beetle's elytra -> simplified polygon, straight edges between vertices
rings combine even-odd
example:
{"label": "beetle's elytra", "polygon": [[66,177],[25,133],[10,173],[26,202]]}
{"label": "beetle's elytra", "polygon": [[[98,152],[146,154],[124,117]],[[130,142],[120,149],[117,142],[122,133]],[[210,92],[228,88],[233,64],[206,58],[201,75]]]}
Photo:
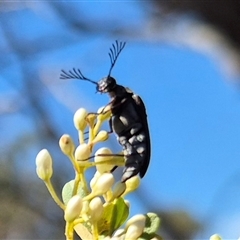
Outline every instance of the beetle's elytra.
{"label": "beetle's elytra", "polygon": [[62,70],[60,78],[63,79],[76,79],[85,80],[95,84],[98,92],[103,93],[108,93],[111,101],[106,105],[109,105],[111,110],[111,117],[109,121],[110,131],[116,133],[118,141],[123,148],[123,151],[125,159],[125,170],[124,168],[121,181],[124,182],[128,179],[138,174],[143,178],[148,168],[150,160],[151,147],[149,131],[145,106],[141,98],[128,88],[117,84],[116,80],[110,75],[118,57],[122,50],[125,46],[125,42],[120,42],[116,41],[115,44],[112,44],[112,48],[110,48],[109,55],[111,63],[110,69],[108,75],[97,82],[85,77],[80,70],[74,68],[68,72]]}

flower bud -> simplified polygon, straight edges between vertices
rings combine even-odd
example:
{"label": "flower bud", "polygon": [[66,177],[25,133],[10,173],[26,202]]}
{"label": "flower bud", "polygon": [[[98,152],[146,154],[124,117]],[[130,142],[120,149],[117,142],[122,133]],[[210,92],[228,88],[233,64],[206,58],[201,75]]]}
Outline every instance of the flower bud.
{"label": "flower bud", "polygon": [[215,234],[211,236],[210,239],[211,240],[221,240],[222,238],[217,234]]}
{"label": "flower bud", "polygon": [[138,188],[140,184],[140,179],[138,175],[136,175],[132,177],[125,182],[126,184],[126,189],[124,193],[124,196],[129,193],[132,192]]}
{"label": "flower bud", "polygon": [[102,239],[104,240],[111,240],[113,239],[109,237],[111,236],[107,236]]}
{"label": "flower bud", "polygon": [[103,130],[102,130],[99,132],[98,133],[95,137],[91,142],[91,145],[93,145],[99,142],[102,142],[107,140],[109,136],[107,131]]}
{"label": "flower bud", "polygon": [[90,146],[88,144],[84,143],[80,145],[76,148],[75,153],[75,159],[78,161],[85,161],[89,158],[91,153]]}
{"label": "flower bud", "polygon": [[125,235],[125,229],[117,229],[113,235],[113,237],[119,237],[123,235],[124,233]]}
{"label": "flower bud", "polygon": [[74,115],[73,122],[74,120],[74,125],[77,130],[84,131],[84,130],[86,127],[87,123],[85,119],[86,115],[87,117],[87,111],[83,108],[81,108],[77,110]]}
{"label": "flower bud", "polygon": [[130,202],[128,200],[124,199],[124,202],[129,209],[130,207]]}
{"label": "flower bud", "polygon": [[96,222],[101,219],[103,211],[103,204],[100,198],[101,197],[96,197],[92,199],[89,204],[89,212],[91,216],[91,220],[95,222]]}
{"label": "flower bud", "polygon": [[85,118],[90,128],[93,128],[94,127],[96,118],[97,118],[96,113],[91,113],[87,114],[86,118]]}
{"label": "flower bud", "polygon": [[103,174],[99,176],[97,180],[92,189],[92,194],[95,196],[103,195],[104,194],[111,188],[114,183],[114,179],[113,174],[109,173],[103,173]]}
{"label": "flower bud", "polygon": [[68,222],[72,222],[80,215],[82,208],[83,204],[82,199],[79,195],[74,195],[68,202],[65,211],[64,215],[64,219]]}
{"label": "flower bud", "polygon": [[143,233],[143,228],[139,228],[138,226],[134,224],[134,225],[129,226],[125,235],[125,239],[128,240],[137,240],[139,236]]}
{"label": "flower bud", "polygon": [[45,181],[49,180],[52,176],[53,171],[52,166],[52,160],[51,156],[48,151],[49,150],[44,149],[40,151],[36,157],[36,170],[38,177],[44,181]]}
{"label": "flower bud", "polygon": [[[94,160],[96,163],[96,168],[98,172],[102,173],[106,172],[110,172],[113,169],[114,165],[112,164],[111,163],[113,157],[112,155],[112,151],[108,148],[103,147],[103,148],[98,149],[95,154]],[[102,164],[101,162],[107,162]],[[101,156],[101,155],[105,155],[106,156]]]}
{"label": "flower bud", "polygon": [[[99,109],[97,113],[97,121],[94,127],[93,132],[94,136],[98,133],[104,121],[110,118],[111,114],[110,107],[108,104],[107,106],[99,108]],[[102,112],[104,111],[105,113]]]}
{"label": "flower bud", "polygon": [[120,181],[116,183],[113,188],[113,192],[112,190],[113,194],[112,199],[118,198],[123,194],[126,189],[126,185],[125,181],[124,183]]}
{"label": "flower bud", "polygon": [[[119,237],[115,236],[109,239],[112,240],[125,240],[125,234],[124,234]],[[104,240],[105,240],[105,239],[104,238]]]}
{"label": "flower bud", "polygon": [[138,239],[138,237],[142,234],[145,227],[146,217],[144,215],[140,214],[138,214],[129,219],[126,224],[126,232],[125,239],[129,239],[133,240],[134,239]]}
{"label": "flower bud", "polygon": [[93,188],[93,187],[97,181],[97,180],[101,174],[97,171],[96,171],[93,177],[90,182],[90,186],[92,190]]}
{"label": "flower bud", "polygon": [[110,105],[109,105],[102,107],[98,109],[97,114],[98,112],[98,116],[97,119],[102,122],[109,119],[111,115],[111,111],[110,109],[111,109]]}
{"label": "flower bud", "polygon": [[75,147],[74,143],[72,139],[69,135],[66,134],[62,135],[62,136],[59,141],[59,145],[62,151],[65,155],[70,156],[73,154]]}

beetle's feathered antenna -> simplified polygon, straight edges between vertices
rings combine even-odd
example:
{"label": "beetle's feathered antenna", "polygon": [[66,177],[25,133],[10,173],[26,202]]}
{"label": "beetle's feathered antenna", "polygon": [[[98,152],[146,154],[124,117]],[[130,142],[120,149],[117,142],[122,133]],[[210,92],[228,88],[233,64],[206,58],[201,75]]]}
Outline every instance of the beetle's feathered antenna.
{"label": "beetle's feathered antenna", "polygon": [[63,70],[61,70],[60,79],[78,79],[88,81],[96,85],[98,85],[98,83],[92,80],[85,77],[80,70],[81,69],[77,69],[73,68],[73,70],[70,70],[67,72]]}
{"label": "beetle's feathered antenna", "polygon": [[111,65],[108,76],[109,77],[114,66],[119,55],[125,46],[126,42],[118,42],[116,39],[115,43],[117,44],[113,45],[115,44],[112,44],[112,48],[110,48],[110,52],[108,53],[110,58],[111,64]]}

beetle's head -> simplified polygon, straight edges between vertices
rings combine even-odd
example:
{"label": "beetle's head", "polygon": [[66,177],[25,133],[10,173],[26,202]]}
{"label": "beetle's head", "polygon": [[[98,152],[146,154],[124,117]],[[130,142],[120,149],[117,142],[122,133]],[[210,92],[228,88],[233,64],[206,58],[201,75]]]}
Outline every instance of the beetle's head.
{"label": "beetle's head", "polygon": [[115,88],[117,84],[116,85],[116,81],[113,77],[109,76],[107,77],[105,77],[101,79],[98,83],[97,87],[97,91],[102,93],[106,93],[110,92]]}

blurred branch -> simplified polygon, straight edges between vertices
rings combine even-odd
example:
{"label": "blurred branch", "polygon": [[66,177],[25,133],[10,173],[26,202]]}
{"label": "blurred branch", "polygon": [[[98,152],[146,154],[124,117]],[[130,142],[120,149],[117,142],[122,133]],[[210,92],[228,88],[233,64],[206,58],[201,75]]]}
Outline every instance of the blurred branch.
{"label": "blurred branch", "polygon": [[159,13],[163,13],[167,14],[171,12],[186,13],[194,13],[201,17],[207,22],[215,26],[227,36],[232,40],[233,44],[240,46],[240,33],[239,29],[240,15],[240,2],[235,0],[231,0],[227,1],[222,0],[200,1],[201,0],[193,1],[180,1],[170,0],[166,1],[162,0],[153,0],[154,4],[159,11]]}
{"label": "blurred branch", "polygon": [[[1,222],[3,219],[5,224],[1,226],[0,233],[1,237],[6,238],[7,237],[13,238],[17,236],[29,237],[31,238],[30,234],[34,232],[37,224],[40,224],[40,220],[43,220],[48,224],[47,222],[51,221],[51,229],[58,229],[62,229],[60,218],[53,221],[49,218],[51,214],[48,215],[47,212],[42,211],[43,203],[48,200],[45,195],[39,191],[34,195],[38,198],[42,197],[42,201],[38,204],[30,197],[31,195],[30,191],[35,189],[34,180],[24,178],[20,181],[17,177],[18,177],[16,166],[17,155],[21,153],[25,147],[28,152],[31,148],[31,145],[38,140],[47,143],[49,140],[57,143],[58,135],[52,123],[51,118],[46,111],[40,100],[42,95],[43,87],[37,79],[36,73],[32,74],[33,70],[26,61],[26,55],[21,46],[21,42],[18,41],[12,33],[14,30],[9,26],[8,18],[2,17],[0,20],[0,26],[10,49],[14,56],[18,64],[20,71],[20,75],[25,80],[21,82],[24,84],[20,87],[12,81],[7,82],[18,94],[13,97],[12,101],[14,104],[13,109],[11,102],[4,104],[4,111],[19,110],[35,123],[35,133],[34,131],[30,137],[27,132],[21,137],[14,140],[18,147],[11,145],[8,150],[4,149],[8,154],[6,155],[7,163],[1,159],[1,177],[0,181],[2,198],[1,196],[1,206],[6,206],[3,208],[7,211],[1,211]],[[61,181],[59,178],[56,182],[59,189]],[[27,104],[22,107],[21,100],[22,98]],[[25,220],[16,224],[16,222],[20,219]],[[41,232],[39,232],[39,237],[42,238]],[[60,230],[56,230],[56,232],[62,233]],[[3,167],[8,166],[8,170]],[[34,235],[38,238],[38,233]],[[21,126],[16,126],[21,128]]]}
{"label": "blurred branch", "polygon": [[152,0],[153,7],[149,17],[152,19],[152,25],[157,25],[152,28],[151,33],[155,31],[156,32],[153,36],[157,37],[159,32],[159,28],[161,28],[167,37],[168,41],[183,44],[206,53],[217,62],[221,64],[220,69],[223,69],[225,73],[230,74],[232,80],[235,76],[237,81],[239,81],[240,70],[240,33],[239,29],[240,13],[240,2],[234,0],[226,1],[222,0],[204,1],[177,1],[171,0],[167,1],[161,0]]}

